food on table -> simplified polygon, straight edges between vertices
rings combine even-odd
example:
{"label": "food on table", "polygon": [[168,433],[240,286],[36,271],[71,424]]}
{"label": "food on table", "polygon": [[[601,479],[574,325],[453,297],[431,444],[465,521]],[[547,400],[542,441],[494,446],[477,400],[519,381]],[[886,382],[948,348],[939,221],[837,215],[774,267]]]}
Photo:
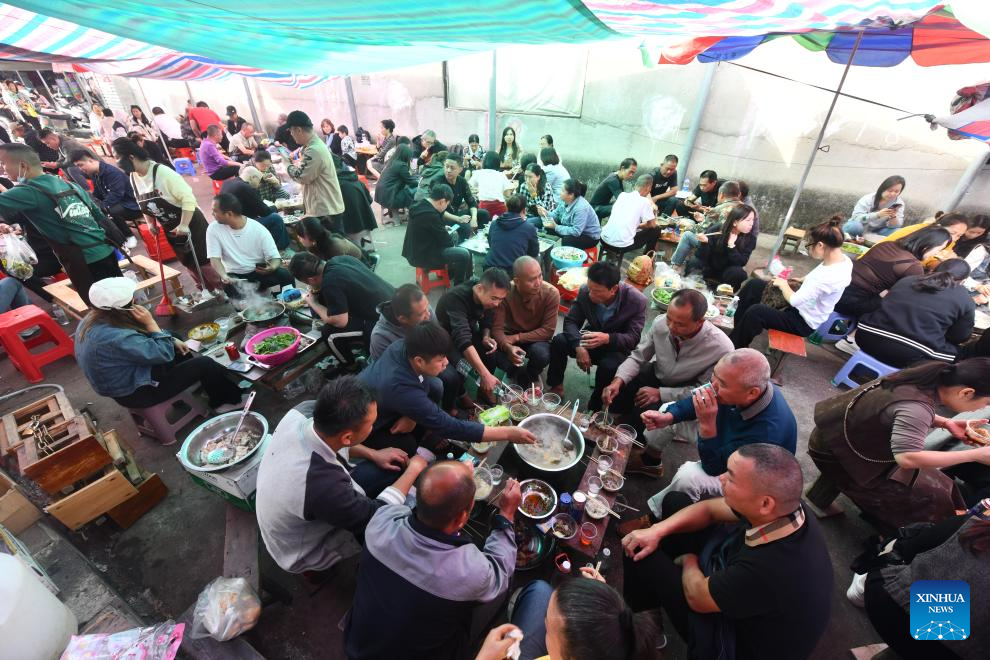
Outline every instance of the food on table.
{"label": "food on table", "polygon": [[970,440],[981,445],[990,445],[990,428],[984,425],[975,425],[971,423],[967,423],[966,433]]}
{"label": "food on table", "polygon": [[711,306],[706,310],[705,317],[707,319],[711,319],[719,316],[721,311],[715,306]]}
{"label": "food on table", "polygon": [[208,323],[194,326],[187,334],[187,339],[198,341],[202,343],[209,343],[216,339],[220,331],[220,326],[216,323]]}
{"label": "food on table", "polygon": [[585,512],[591,519],[601,519],[608,515],[609,506],[605,499],[597,495],[588,498],[588,499],[585,505]]}
{"label": "food on table", "polygon": [[668,305],[674,293],[674,290],[667,288],[654,288],[652,295],[653,299],[658,303],[665,305]]}
{"label": "food on table", "polygon": [[541,538],[525,520],[517,518],[514,524],[514,533],[517,547],[516,566],[517,569],[524,569],[529,567],[538,560],[543,546]]}
{"label": "food on table", "polygon": [[608,472],[601,477],[603,486],[606,491],[612,492],[616,492],[620,490],[624,484],[624,478],[611,472]]}
{"label": "food on table", "polygon": [[734,290],[732,286],[728,284],[718,284],[718,286],[716,289],[716,294],[720,296],[728,296],[730,297],[734,295]]}
{"label": "food on table", "polygon": [[529,518],[539,519],[550,516],[555,510],[557,503],[556,494],[550,485],[538,479],[528,479],[520,483],[521,499],[518,510]]}
{"label": "food on table", "polygon": [[681,279],[680,275],[673,271],[668,269],[665,273],[659,274],[655,279],[655,285],[659,288],[668,288],[675,291],[681,287]]}
{"label": "food on table", "polygon": [[572,268],[563,272],[558,280],[558,285],[568,291],[577,291],[582,286],[587,283],[587,268]]}
{"label": "food on table", "polygon": [[486,481],[476,478],[475,479],[475,484],[476,488],[475,495],[475,500],[484,500],[489,496],[492,490],[492,485]]}
{"label": "food on table", "polygon": [[472,444],[472,448],[478,453],[487,453],[491,449],[494,444],[493,442],[477,442]]}
{"label": "food on table", "polygon": [[597,440],[597,445],[601,453],[609,454],[610,453],[614,453],[618,448],[618,442],[613,436],[602,436]]}
{"label": "food on table", "polygon": [[498,405],[481,412],[478,417],[482,424],[486,426],[497,426],[509,420],[510,416],[510,410],[504,405]]}
{"label": "food on table", "polygon": [[254,344],[252,348],[254,353],[262,355],[270,355],[289,348],[296,341],[296,335],[289,333],[279,333],[267,337],[263,340]]}
{"label": "food on table", "polygon": [[566,540],[571,538],[576,534],[578,526],[576,521],[571,515],[564,513],[555,515],[551,520],[551,526],[550,530],[552,534],[558,538]]}
{"label": "food on table", "polygon": [[215,465],[239,460],[248,454],[256,446],[262,435],[257,431],[248,429],[243,429],[235,434],[231,432],[206,442],[201,449],[199,459],[201,465]]}
{"label": "food on table", "polygon": [[8,262],[5,258],[3,261],[4,267],[8,274],[20,280],[26,280],[32,277],[34,273],[33,267],[30,263],[20,260]]}
{"label": "food on table", "polygon": [[586,253],[582,250],[564,246],[558,246],[552,250],[552,256],[563,261],[573,261],[584,260],[586,257]]}

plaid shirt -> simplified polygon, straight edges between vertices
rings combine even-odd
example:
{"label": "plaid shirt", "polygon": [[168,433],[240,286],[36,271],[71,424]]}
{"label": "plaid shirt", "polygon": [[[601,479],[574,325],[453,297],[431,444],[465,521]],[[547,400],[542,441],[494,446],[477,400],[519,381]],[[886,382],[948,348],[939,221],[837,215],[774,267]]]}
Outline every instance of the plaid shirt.
{"label": "plaid shirt", "polygon": [[531,194],[528,185],[523,181],[518,189],[518,194],[522,195],[526,201],[527,214],[531,216],[537,215],[536,208],[537,205],[543,206],[548,213],[553,212],[557,205],[557,200],[554,195],[552,188],[549,184],[545,185],[544,192],[542,196]]}
{"label": "plaid shirt", "polygon": [[464,150],[463,156],[465,167],[472,169],[471,162],[472,159],[477,159],[479,162],[483,161],[487,151],[479,145],[474,152],[469,144]]}
{"label": "plaid shirt", "polygon": [[273,202],[277,199],[288,199],[290,196],[284,189],[280,183],[273,183],[265,178],[269,172],[277,178],[273,165],[266,170],[262,170],[263,177],[259,186],[258,191],[261,198],[268,202]]}

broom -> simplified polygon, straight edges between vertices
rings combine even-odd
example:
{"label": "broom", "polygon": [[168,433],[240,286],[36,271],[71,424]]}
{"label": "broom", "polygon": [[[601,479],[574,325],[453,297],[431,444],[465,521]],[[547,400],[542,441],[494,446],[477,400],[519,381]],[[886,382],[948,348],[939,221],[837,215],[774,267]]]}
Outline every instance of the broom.
{"label": "broom", "polygon": [[155,224],[157,231],[155,237],[156,257],[158,261],[160,269],[161,284],[163,291],[163,296],[161,302],[155,307],[155,315],[159,317],[172,316],[176,316],[176,310],[169,298],[167,289],[167,285],[164,274],[164,270],[159,241],[161,234],[165,229],[155,218]]}

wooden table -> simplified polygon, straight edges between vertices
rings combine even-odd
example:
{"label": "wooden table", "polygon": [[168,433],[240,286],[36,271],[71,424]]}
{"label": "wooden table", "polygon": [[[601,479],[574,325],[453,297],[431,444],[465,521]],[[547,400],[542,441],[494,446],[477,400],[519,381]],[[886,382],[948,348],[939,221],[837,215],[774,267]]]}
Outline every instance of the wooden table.
{"label": "wooden table", "polygon": [[669,262],[679,242],[679,237],[668,234],[661,234],[656,246],[657,251],[664,261]]}
{"label": "wooden table", "polygon": [[[130,261],[123,260],[118,263],[122,271],[131,267],[136,268],[142,278],[138,283],[137,292],[145,292],[148,296],[148,300],[154,302],[160,301],[163,296],[159,294],[153,294],[152,290],[161,284],[158,262],[144,255],[133,255]],[[67,314],[76,319],[81,319],[90,309],[79,294],[74,288],[70,280],[67,279],[44,286],[45,291],[52,295],[54,300]],[[171,290],[173,298],[178,298],[184,295],[183,289],[180,281],[180,272],[166,265],[163,267],[165,279]]]}

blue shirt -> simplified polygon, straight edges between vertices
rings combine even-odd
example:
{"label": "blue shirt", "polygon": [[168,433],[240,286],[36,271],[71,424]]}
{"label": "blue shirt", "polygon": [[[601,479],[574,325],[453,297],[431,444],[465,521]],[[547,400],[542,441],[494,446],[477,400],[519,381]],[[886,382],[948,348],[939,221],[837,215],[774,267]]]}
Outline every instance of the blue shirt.
{"label": "blue shirt", "polygon": [[[793,414],[782,394],[776,386],[771,386],[753,403],[745,409],[719,404],[716,419],[717,436],[709,438],[698,437],[698,451],[702,466],[708,475],[716,476],[726,472],[728,457],[741,446],[754,443],[767,443],[781,446],[793,454],[796,450],[797,425]],[[674,423],[697,419],[692,398],[688,396],[668,406],[666,411],[674,416]]]}
{"label": "blue shirt", "polygon": [[136,330],[120,328],[104,323],[96,323],[82,336],[82,329],[92,324],[86,321],[80,323],[75,335],[75,355],[78,363],[90,384],[98,394],[113,398],[130,395],[142,386],[158,384],[151,377],[152,366],[171,363],[175,356],[172,336],[164,332],[147,334]]}
{"label": "blue shirt", "polygon": [[560,204],[550,213],[550,217],[557,225],[555,232],[561,236],[577,236],[586,235],[593,239],[599,239],[601,234],[601,226],[597,215],[588,201],[583,197],[577,197],[569,204]]}

